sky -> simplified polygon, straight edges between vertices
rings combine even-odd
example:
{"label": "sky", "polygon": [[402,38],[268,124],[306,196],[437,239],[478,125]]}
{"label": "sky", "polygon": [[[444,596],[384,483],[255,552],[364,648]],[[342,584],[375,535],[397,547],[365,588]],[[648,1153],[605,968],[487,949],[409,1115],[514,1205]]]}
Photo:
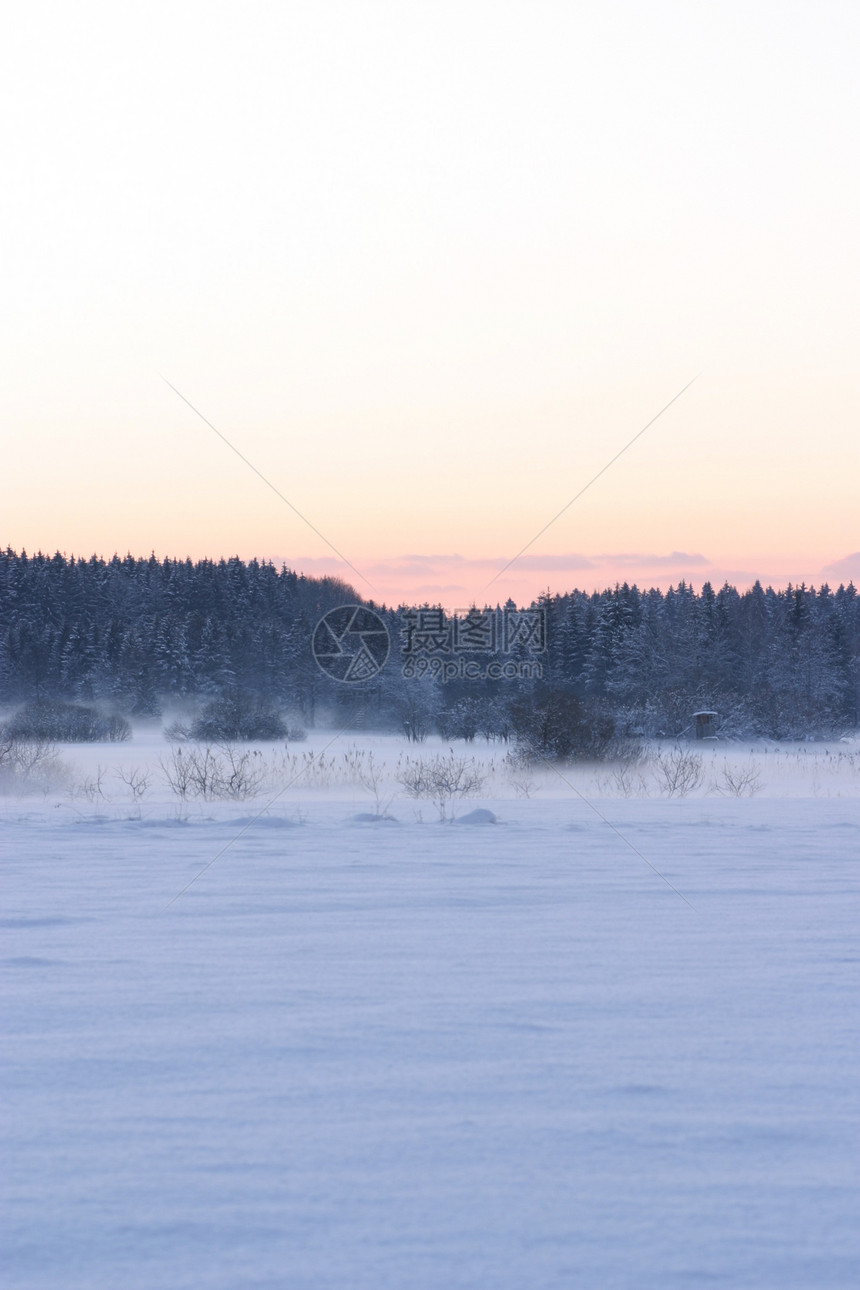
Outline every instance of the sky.
{"label": "sky", "polygon": [[309,574],[336,573],[379,602],[424,601],[455,607],[624,581],[648,585],[860,581],[860,190],[855,129],[860,116],[860,8],[853,3],[483,3],[251,3],[49,4],[34,2],[7,17],[0,56],[2,329],[0,542],[26,551],[272,559]]}

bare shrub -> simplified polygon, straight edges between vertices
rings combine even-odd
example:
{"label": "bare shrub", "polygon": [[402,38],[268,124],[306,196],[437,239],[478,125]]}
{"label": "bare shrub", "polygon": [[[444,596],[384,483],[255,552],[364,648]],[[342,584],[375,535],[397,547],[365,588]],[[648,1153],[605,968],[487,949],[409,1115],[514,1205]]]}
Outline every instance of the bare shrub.
{"label": "bare shrub", "polygon": [[726,760],[723,764],[718,778],[714,779],[712,786],[716,792],[737,797],[754,796],[763,786],[763,781],[759,771],[751,762],[734,766]]}
{"label": "bare shrub", "polygon": [[15,764],[16,758],[16,749],[17,741],[0,729],[0,772],[11,771]]}
{"label": "bare shrub", "polygon": [[[455,798],[461,798],[478,793],[486,781],[486,776],[473,758],[469,760],[456,757],[452,750],[448,757],[440,755],[427,759],[414,759],[407,757],[398,763],[395,777],[411,797],[432,799],[436,805],[442,822],[448,817],[449,803]],[[450,818],[454,818],[452,810]]]}
{"label": "bare shrub", "polygon": [[223,744],[214,749],[210,746],[173,749],[168,757],[158,760],[161,770],[167,784],[180,800],[199,798],[206,800],[244,800],[258,794],[266,784],[267,772],[261,755],[257,750],[237,749],[231,744]]}
{"label": "bare shrub", "polygon": [[94,773],[83,778],[78,784],[73,793],[74,796],[83,798],[92,804],[99,799],[106,800],[104,789],[105,771],[99,764]]}
{"label": "bare shrub", "polygon": [[511,771],[508,777],[515,792],[518,797],[527,799],[531,798],[538,788],[537,780],[532,777],[527,770]]}
{"label": "bare shrub", "polygon": [[659,751],[653,760],[652,768],[660,790],[670,797],[684,797],[701,785],[703,778],[703,759],[700,755],[676,745],[671,752]]}
{"label": "bare shrub", "polygon": [[533,773],[534,759],[520,749],[515,749],[507,752],[503,763],[508,781],[514,789],[517,796],[528,799],[538,790],[538,784]]}
{"label": "bare shrub", "polygon": [[649,785],[645,771],[647,764],[647,758],[644,750],[640,744],[631,743],[621,749],[617,759],[598,781],[602,790],[613,795],[619,795],[626,798],[648,796]]}
{"label": "bare shrub", "polygon": [[19,792],[38,791],[47,792],[68,777],[69,769],[60,759],[53,741],[43,739],[24,740],[4,731],[0,736],[0,788],[7,791]]}
{"label": "bare shrub", "polygon": [[191,740],[191,726],[177,719],[164,728],[164,735],[167,741],[171,743],[183,743]]}
{"label": "bare shrub", "polygon": [[217,756],[208,745],[202,748],[195,748],[186,752],[190,767],[191,795],[208,800],[215,800],[223,795],[220,790],[223,777],[223,772]]}
{"label": "bare shrub", "polygon": [[234,800],[245,800],[258,794],[265,785],[266,773],[261,753],[256,750],[238,750],[230,745],[222,745],[218,748],[221,754],[220,775],[217,795]]}
{"label": "bare shrub", "polygon": [[149,788],[151,780],[149,771],[139,767],[128,768],[120,767],[115,770],[116,777],[128,787],[133,802],[137,804],[142,800]]}
{"label": "bare shrub", "polygon": [[186,755],[181,748],[173,749],[168,757],[159,757],[159,766],[166,782],[173,793],[183,802],[191,796],[195,796],[192,790],[193,782],[193,775],[192,752]]}
{"label": "bare shrub", "polygon": [[383,801],[382,788],[386,775],[386,766],[375,759],[372,750],[356,764],[356,773],[361,787],[374,798],[374,814],[381,819],[387,816],[389,806],[393,800],[393,794]]}
{"label": "bare shrub", "polygon": [[54,744],[47,740],[24,741],[10,734],[4,734],[0,739],[0,769],[9,769],[26,775],[49,763],[56,757],[56,749]]}

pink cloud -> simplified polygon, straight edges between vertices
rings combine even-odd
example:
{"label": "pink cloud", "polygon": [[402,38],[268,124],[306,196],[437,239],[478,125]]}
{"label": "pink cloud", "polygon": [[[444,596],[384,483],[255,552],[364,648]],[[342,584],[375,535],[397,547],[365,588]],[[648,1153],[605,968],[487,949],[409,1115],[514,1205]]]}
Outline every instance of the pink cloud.
{"label": "pink cloud", "polygon": [[835,575],[844,579],[860,579],[860,551],[850,554],[839,560],[825,566],[821,573]]}
{"label": "pink cloud", "polygon": [[699,553],[687,553],[674,551],[667,555],[662,555],[635,553],[605,554],[594,558],[602,564],[617,565],[626,567],[647,568],[692,568],[709,567],[710,561]]}
{"label": "pink cloud", "polygon": [[683,579],[698,586],[707,579],[717,589],[727,582],[742,591],[758,580],[765,586],[785,586],[789,582],[813,582],[824,575],[860,578],[860,552],[827,566],[822,574],[787,559],[782,569],[770,558],[766,567],[739,568],[713,560],[700,553],[675,550],[667,553],[643,552],[603,552],[590,555],[574,552],[526,553],[500,575],[510,556],[464,556],[458,552],[410,553],[369,557],[350,552],[350,557],[371,585],[360,582],[352,571],[332,555],[286,558],[287,567],[308,575],[340,577],[377,602],[391,605],[429,601],[453,609],[473,603],[504,603],[509,597],[519,604],[527,604],[549,588],[554,594],[578,589],[588,592],[604,590],[618,582],[634,582],[642,588],[655,586],[665,590]]}

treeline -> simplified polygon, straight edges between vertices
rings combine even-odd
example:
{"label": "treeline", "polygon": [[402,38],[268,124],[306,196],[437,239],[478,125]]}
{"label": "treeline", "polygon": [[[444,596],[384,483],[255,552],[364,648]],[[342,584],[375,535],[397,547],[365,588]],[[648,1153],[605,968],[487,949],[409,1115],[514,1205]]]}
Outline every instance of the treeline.
{"label": "treeline", "polygon": [[706,581],[699,595],[685,582],[665,593],[625,585],[593,596],[578,592],[547,598],[549,679],[572,687],[576,694],[606,701],[623,727],[645,735],[678,735],[688,730],[692,712],[704,708],[718,712],[721,732],[787,738],[855,730],[860,726],[860,599],[854,586],[763,588],[758,582],[743,594],[727,584],[717,591]]}
{"label": "treeline", "polygon": [[157,716],[171,700],[212,697],[236,688],[269,695],[274,703],[312,709],[316,668],[308,647],[316,621],[332,607],[357,600],[354,590],[337,578],[309,579],[270,563],[232,559],[215,562],[131,557],[106,559],[18,554],[8,549],[0,557],[0,703],[8,704],[45,698],[109,701],[131,716]]}
{"label": "treeline", "polygon": [[[694,710],[715,709],[722,734],[783,738],[841,733],[860,727],[860,600],[854,586],[773,589],[693,588],[684,583],[666,592],[623,585],[598,593],[545,594],[530,609],[542,614],[542,649],[469,649],[480,635],[463,633],[453,647],[438,633],[415,634],[415,610],[376,608],[392,639],[386,668],[368,680],[346,686],[323,674],[310,648],[315,625],[334,606],[361,602],[355,590],[339,578],[310,579],[266,562],[75,558],[6,552],[0,556],[0,701],[5,707],[47,699],[109,705],[127,716],[155,716],[175,704],[202,705],[223,695],[248,695],[310,727],[324,719],[404,730],[416,739],[435,729],[447,737],[506,737],[526,707],[552,711],[563,694],[622,734],[678,736],[688,732]],[[433,663],[457,655],[478,664],[469,677],[436,671]],[[513,677],[512,659],[529,665]],[[510,601],[501,614],[516,612]]]}

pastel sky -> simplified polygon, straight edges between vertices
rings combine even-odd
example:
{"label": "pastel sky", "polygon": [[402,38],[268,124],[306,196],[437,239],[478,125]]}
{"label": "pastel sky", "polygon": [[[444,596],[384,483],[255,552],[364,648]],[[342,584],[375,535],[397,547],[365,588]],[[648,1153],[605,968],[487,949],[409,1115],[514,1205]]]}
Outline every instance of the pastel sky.
{"label": "pastel sky", "polygon": [[[0,541],[20,550],[273,558],[308,573],[335,572],[375,599],[465,604],[631,580],[643,585],[860,580],[860,208],[856,132],[860,111],[860,5],[849,3],[530,3],[352,1],[348,3],[34,3],[7,17],[0,51],[2,331]],[[565,511],[567,505],[694,376],[696,382]],[[504,565],[563,510],[525,554],[491,584]],[[222,434],[235,452],[163,381],[164,377]]]}

